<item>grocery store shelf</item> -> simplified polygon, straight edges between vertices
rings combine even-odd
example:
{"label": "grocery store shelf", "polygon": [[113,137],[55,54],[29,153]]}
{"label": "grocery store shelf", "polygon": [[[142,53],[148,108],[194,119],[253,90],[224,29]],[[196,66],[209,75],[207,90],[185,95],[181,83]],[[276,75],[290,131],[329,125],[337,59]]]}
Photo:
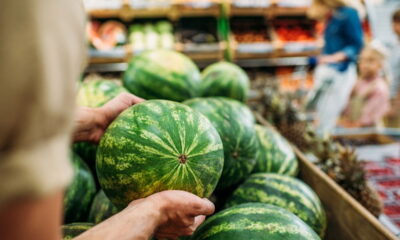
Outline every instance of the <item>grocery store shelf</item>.
{"label": "grocery store shelf", "polygon": [[275,51],[268,53],[236,53],[236,59],[242,60],[253,59],[265,59],[284,58],[289,58],[304,57],[308,57],[318,55],[318,51],[314,51],[298,52],[290,53],[279,50],[275,50]]}
{"label": "grocery store shelf", "polygon": [[230,15],[233,16],[270,16],[273,11],[274,10],[270,7],[266,8],[262,8],[244,7],[232,7],[230,11]]}
{"label": "grocery store shelf", "polygon": [[291,8],[285,7],[278,7],[274,8],[272,13],[275,17],[284,16],[306,16],[308,8],[302,7],[301,8],[295,7]]}
{"label": "grocery store shelf", "polygon": [[129,20],[135,18],[162,18],[166,17],[173,18],[173,13],[170,8],[148,9],[133,9],[127,6],[123,6],[122,8],[118,9],[97,9],[88,11],[87,13],[90,17],[99,19],[106,18],[118,18],[126,20]]}
{"label": "grocery store shelf", "polygon": [[184,5],[178,5],[175,7],[177,12],[177,15],[179,15],[179,17],[218,17],[220,14],[220,8],[218,5],[214,4],[213,5],[207,8],[195,8]]}
{"label": "grocery store shelf", "polygon": [[122,72],[126,70],[128,66],[128,63],[94,63],[96,64],[91,64],[86,68],[85,73],[93,73],[112,72]]}
{"label": "grocery store shelf", "polygon": [[[292,66],[306,66],[308,63],[308,57],[289,57],[269,58],[264,55],[264,57],[257,58],[241,59],[236,59],[235,63],[242,67],[246,68],[263,67],[269,67]],[[124,62],[120,62],[118,63],[114,62],[98,61],[92,61],[88,67],[85,72],[89,73],[92,72],[122,72],[127,69],[128,63]],[[222,57],[215,54],[203,55],[187,54],[201,69],[209,65],[222,59]]]}
{"label": "grocery store shelf", "polygon": [[282,57],[280,58],[270,58],[248,59],[238,59],[236,62],[239,66],[247,68],[262,67],[292,66],[304,66],[308,64],[308,58],[306,57]]}
{"label": "grocery store shelf", "polygon": [[[121,8],[113,9],[91,9],[87,11],[88,15],[93,18],[119,18],[128,20],[135,18],[168,18],[172,20],[176,20],[182,17],[216,17],[220,16],[220,6],[217,4],[212,4],[205,8],[197,7],[193,7],[186,4],[171,4],[170,6],[162,8],[153,8],[137,9],[133,8],[127,4],[123,4]],[[269,18],[284,16],[305,16],[307,11],[307,7],[281,7],[276,5],[272,5],[268,7],[238,7],[231,4],[228,11],[230,16],[265,16]]]}

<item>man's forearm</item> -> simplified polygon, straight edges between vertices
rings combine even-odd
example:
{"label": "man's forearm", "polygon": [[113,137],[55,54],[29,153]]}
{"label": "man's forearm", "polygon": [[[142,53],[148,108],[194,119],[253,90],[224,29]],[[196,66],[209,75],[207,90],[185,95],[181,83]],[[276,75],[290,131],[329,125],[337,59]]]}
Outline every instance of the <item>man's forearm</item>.
{"label": "man's forearm", "polygon": [[142,203],[132,206],[117,214],[77,237],[73,240],[96,240],[100,239],[105,240],[148,240],[153,234],[160,222],[161,218],[161,211],[150,203],[143,201]]}

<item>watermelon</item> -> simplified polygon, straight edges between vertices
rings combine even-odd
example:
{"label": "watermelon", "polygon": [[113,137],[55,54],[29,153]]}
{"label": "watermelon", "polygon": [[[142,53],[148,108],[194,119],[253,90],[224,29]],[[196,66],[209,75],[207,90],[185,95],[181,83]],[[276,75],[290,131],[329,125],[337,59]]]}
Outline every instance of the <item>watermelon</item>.
{"label": "watermelon", "polygon": [[246,178],[252,171],[256,162],[256,158],[258,149],[258,144],[254,127],[254,118],[251,112],[247,106],[235,100],[221,97],[214,97],[212,98],[197,98],[185,102],[187,105],[205,115],[215,127],[220,135],[223,142],[225,160],[224,167],[220,181],[217,188],[219,190],[224,190],[238,183]]}
{"label": "watermelon", "polygon": [[244,70],[238,66],[232,63],[226,62],[219,62],[213,64],[209,66],[202,72],[201,91],[201,95],[204,97],[219,96],[231,98],[244,102],[246,101],[250,87],[250,83],[249,78]]}
{"label": "watermelon", "polygon": [[73,166],[74,176],[73,180],[67,189],[64,198],[64,222],[67,223],[86,221],[87,217],[89,208],[94,196],[96,193],[96,188],[94,179],[91,172],[89,168],[86,164],[77,154],[73,153],[71,158]]}
{"label": "watermelon", "polygon": [[86,162],[93,173],[96,174],[95,162],[96,156],[97,147],[98,145],[94,143],[90,142],[77,142],[73,144],[72,148],[75,153],[76,153]]}
{"label": "watermelon", "polygon": [[256,173],[262,172],[267,173],[276,173],[291,176],[296,176],[298,172],[298,162],[295,154],[291,146],[288,141],[284,138],[277,132],[270,128],[265,127],[260,125],[256,125],[255,127],[259,144],[259,153],[257,157],[257,161],[253,172]]}
{"label": "watermelon", "polygon": [[226,206],[228,207],[250,202],[259,202],[273,205],[287,209],[296,215],[305,222],[319,234],[322,238],[324,235],[326,227],[326,216],[322,205],[317,195],[304,183],[302,181],[292,177],[276,174],[258,173],[250,176],[232,195],[228,200]]}
{"label": "watermelon", "polygon": [[145,197],[164,190],[184,190],[202,197],[210,197],[220,177],[223,166],[223,148],[220,136],[208,119],[199,113],[182,104],[165,100],[150,100],[133,106],[124,111],[108,128],[101,140],[97,153],[96,164],[100,185],[115,206],[121,209],[133,200]]}
{"label": "watermelon", "polygon": [[129,92],[125,88],[121,86],[115,81],[98,78],[98,79],[87,80],[82,83],[79,87],[77,98],[78,105],[83,106],[94,108],[102,106],[112,99],[119,95],[119,94],[125,92]]}
{"label": "watermelon", "polygon": [[200,89],[201,74],[198,68],[189,58],[182,54],[174,51],[166,50],[154,50],[150,51],[147,51],[132,59],[123,77],[123,81],[124,85],[129,91],[138,96],[147,99],[163,99],[177,101],[183,101],[198,96]]}
{"label": "watermelon", "polygon": [[63,240],[71,240],[79,235],[93,227],[95,225],[92,223],[70,223],[72,224],[63,225],[62,228],[63,236]]}
{"label": "watermelon", "polygon": [[[103,79],[96,77],[95,78],[86,80],[80,84],[77,96],[77,104],[81,106],[96,108],[102,106],[120,94],[124,92],[129,92],[116,81]],[[73,144],[73,149],[89,166],[91,170],[95,173],[95,160],[97,148],[97,144],[92,143],[88,142],[81,142]]]}
{"label": "watermelon", "polygon": [[96,195],[91,206],[88,219],[88,222],[92,222],[96,224],[101,222],[107,219],[112,216],[118,212],[118,210],[111,202],[107,197],[102,189]]}
{"label": "watermelon", "polygon": [[260,203],[248,203],[235,206],[224,210],[207,219],[195,232],[191,239],[194,240],[279,240],[320,240],[318,236],[311,228],[295,215],[284,209],[271,205]]}

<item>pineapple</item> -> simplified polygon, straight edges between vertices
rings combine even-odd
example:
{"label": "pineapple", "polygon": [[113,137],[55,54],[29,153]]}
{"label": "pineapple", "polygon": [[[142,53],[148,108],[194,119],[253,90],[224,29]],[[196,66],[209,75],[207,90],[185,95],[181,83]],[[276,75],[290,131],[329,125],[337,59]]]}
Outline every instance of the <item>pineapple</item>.
{"label": "pineapple", "polygon": [[383,207],[382,201],[373,186],[368,183],[365,176],[365,170],[361,161],[357,157],[355,151],[349,148],[342,148],[340,152],[341,164],[341,170],[343,175],[342,179],[338,183],[346,190],[367,209],[375,216],[377,217],[381,214]]}
{"label": "pineapple", "polygon": [[378,193],[374,187],[370,184],[367,184],[365,188],[362,190],[360,194],[361,204],[367,208],[375,217],[379,217],[383,210],[383,204],[381,199]]}
{"label": "pineapple", "polygon": [[303,151],[310,151],[318,160],[317,165],[331,178],[341,186],[375,216],[379,216],[382,211],[382,202],[374,188],[368,184],[365,175],[365,171],[354,150],[345,147],[328,136],[321,136],[317,135],[313,126],[305,121],[298,109],[290,98],[279,93],[275,90],[267,87],[262,93],[257,106],[257,110],[261,115],[278,129],[281,134]]}
{"label": "pineapple", "polygon": [[286,138],[300,149],[304,151],[308,150],[308,145],[306,137],[307,137],[308,129],[311,127],[309,123],[306,122],[292,101],[286,101],[284,113],[280,118],[275,124],[283,136],[287,137]]}
{"label": "pineapple", "polygon": [[383,206],[381,199],[376,191],[367,181],[365,175],[365,170],[361,162],[358,158],[354,150],[348,147],[344,147],[341,145],[325,138],[323,141],[316,144],[316,155],[319,160],[318,164],[323,171],[336,182],[341,186],[375,216],[377,217],[381,214]]}

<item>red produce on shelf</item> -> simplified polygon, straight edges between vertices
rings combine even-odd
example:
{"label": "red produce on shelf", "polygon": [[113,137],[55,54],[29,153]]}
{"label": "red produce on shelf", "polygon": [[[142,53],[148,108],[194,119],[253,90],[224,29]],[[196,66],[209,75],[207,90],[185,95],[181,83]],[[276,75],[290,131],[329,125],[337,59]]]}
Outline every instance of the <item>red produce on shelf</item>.
{"label": "red produce on shelf", "polygon": [[394,178],[396,179],[384,180],[378,180],[377,183],[379,186],[387,188],[400,188],[400,178]]}
{"label": "red produce on shelf", "polygon": [[400,159],[396,158],[389,158],[385,160],[386,163],[399,167],[400,167]]}
{"label": "red produce on shelf", "polygon": [[400,205],[396,205],[392,204],[394,205],[389,205],[385,206],[384,211],[385,214],[392,218],[395,217],[400,217]]}
{"label": "red produce on shelf", "polygon": [[298,20],[277,20],[274,24],[276,34],[279,40],[285,42],[310,42],[316,41],[315,32],[315,24],[314,22]]}
{"label": "red produce on shelf", "polygon": [[93,21],[89,23],[88,28],[88,37],[90,42],[96,49],[101,50],[110,50],[120,44],[124,44],[126,41],[126,35],[127,33],[126,28],[121,22],[111,20],[104,23],[101,23],[97,21]]}

